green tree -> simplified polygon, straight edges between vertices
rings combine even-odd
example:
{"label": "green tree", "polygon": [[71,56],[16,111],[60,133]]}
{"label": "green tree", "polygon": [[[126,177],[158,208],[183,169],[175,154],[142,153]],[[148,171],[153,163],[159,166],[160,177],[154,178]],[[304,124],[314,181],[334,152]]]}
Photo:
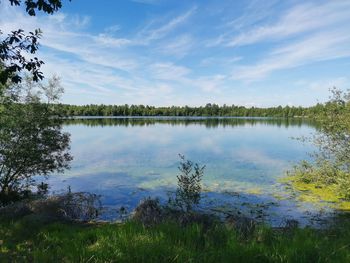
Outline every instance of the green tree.
{"label": "green tree", "polygon": [[314,184],[320,187],[335,186],[337,196],[350,200],[350,92],[343,92],[334,88],[332,91],[332,96],[328,102],[323,106],[318,105],[314,108],[317,109],[316,119],[319,125],[318,132],[310,139],[318,149],[313,155],[313,162],[303,161],[290,173],[296,176],[296,179],[306,183]]}
{"label": "green tree", "polygon": [[[0,204],[9,202],[21,197],[33,187],[37,184],[35,176],[47,176],[54,172],[62,172],[69,167],[69,163],[72,158],[69,152],[69,134],[62,132],[62,121],[59,117],[59,112],[53,103],[57,101],[60,90],[58,78],[54,78],[49,81],[47,85],[37,84],[31,79],[26,78],[22,84],[11,87],[11,94],[7,93],[7,98],[12,98],[5,101],[0,117]],[[45,103],[42,102],[45,97]]]}
{"label": "green tree", "polygon": [[332,96],[330,100],[326,105],[324,109],[318,117],[320,124],[320,131],[315,138],[316,145],[320,147],[320,153],[316,156],[319,158],[331,160],[336,168],[343,169],[350,173],[350,92],[343,92],[333,87],[332,92]]}

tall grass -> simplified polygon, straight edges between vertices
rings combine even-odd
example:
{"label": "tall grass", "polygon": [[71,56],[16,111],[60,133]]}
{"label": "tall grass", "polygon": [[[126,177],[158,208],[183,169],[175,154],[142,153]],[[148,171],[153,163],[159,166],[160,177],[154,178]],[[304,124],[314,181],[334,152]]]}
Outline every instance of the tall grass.
{"label": "tall grass", "polygon": [[169,222],[147,228],[137,222],[131,221],[121,224],[94,224],[52,223],[44,224],[35,218],[28,217],[18,221],[0,221],[0,262],[350,262],[350,225],[337,229],[328,230],[296,229],[283,231],[261,226],[248,236],[243,237],[238,233],[222,224],[217,224],[207,228],[197,224],[192,224],[185,227]]}

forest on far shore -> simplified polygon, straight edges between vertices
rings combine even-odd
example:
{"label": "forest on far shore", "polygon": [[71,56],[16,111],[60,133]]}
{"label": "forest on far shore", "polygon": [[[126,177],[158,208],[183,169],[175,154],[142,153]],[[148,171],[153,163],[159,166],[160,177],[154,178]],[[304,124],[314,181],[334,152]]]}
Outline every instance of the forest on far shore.
{"label": "forest on far shore", "polygon": [[65,116],[220,116],[251,117],[312,117],[326,110],[329,103],[322,104],[318,102],[315,106],[307,107],[283,106],[263,108],[261,107],[246,107],[233,105],[229,106],[225,104],[221,106],[220,105],[208,103],[204,106],[197,107],[183,106],[158,107],[146,105],[102,105],[91,104],[89,105],[72,105],[64,104],[60,105],[62,112]]}

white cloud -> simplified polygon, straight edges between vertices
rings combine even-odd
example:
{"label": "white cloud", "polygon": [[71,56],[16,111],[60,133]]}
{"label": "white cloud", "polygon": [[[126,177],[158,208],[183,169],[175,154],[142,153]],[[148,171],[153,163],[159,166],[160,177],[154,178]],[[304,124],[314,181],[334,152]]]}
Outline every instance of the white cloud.
{"label": "white cloud", "polygon": [[238,62],[242,60],[244,58],[239,56],[235,56],[233,57],[224,57],[226,58],[218,57],[209,57],[205,58],[200,61],[200,66],[219,66],[217,65],[225,66],[229,66]]}
{"label": "white cloud", "polygon": [[227,41],[226,46],[238,46],[256,43],[262,41],[269,41],[284,38],[289,36],[307,32],[313,30],[344,23],[349,23],[350,17],[350,2],[346,1],[330,1],[325,4],[309,4],[299,5],[293,8],[283,15],[279,20],[272,24],[263,26],[260,26],[246,32],[240,34]]}
{"label": "white cloud", "polygon": [[71,25],[72,25],[77,29],[81,29],[86,27],[90,24],[91,18],[90,16],[86,16],[74,15],[73,17],[72,15],[71,21],[67,22]]}
{"label": "white cloud", "polygon": [[172,31],[176,29],[178,27],[186,22],[193,14],[196,10],[198,8],[194,7],[189,10],[183,14],[180,15],[172,19],[165,24],[159,27],[154,28],[150,26],[154,23],[156,23],[154,21],[147,27],[142,30],[138,35],[139,35],[137,38],[139,43],[142,43],[147,44],[151,41],[156,40],[163,38]]}
{"label": "white cloud", "polygon": [[113,47],[120,47],[125,46],[132,43],[132,41],[128,39],[122,38],[117,38],[109,36],[108,34],[102,33],[95,37],[94,36],[94,40],[98,43],[96,44],[101,44],[102,46]]}
{"label": "white cloud", "polygon": [[[138,40],[139,34],[130,39],[116,37],[111,35],[119,30],[119,26],[105,27],[104,32],[96,34],[86,33],[81,29],[88,24],[89,19],[60,13],[50,16],[29,17],[17,8],[9,8],[5,4],[5,8],[0,10],[1,24],[2,31],[7,32],[20,28],[29,31],[40,27],[44,33],[40,43],[42,47],[37,55],[46,62],[42,69],[46,76],[56,73],[62,77],[63,84],[66,88],[65,100],[69,103],[88,103],[94,102],[125,103],[132,103],[136,102],[148,104],[162,104],[158,101],[166,100],[169,104],[173,99],[172,94],[175,82],[185,80],[190,71],[188,68],[171,63],[158,62],[133,52],[127,49],[139,44]],[[150,40],[155,40],[164,37],[173,30],[188,20],[196,9],[192,9],[172,19],[163,26],[151,28],[141,33],[148,34]],[[190,36],[184,36],[179,45],[171,46],[177,49],[174,55],[186,52],[186,46],[191,40]],[[148,74],[144,74],[143,69],[148,69]],[[161,52],[166,52],[165,47]],[[170,42],[168,48],[171,48]]]}
{"label": "white cloud", "polygon": [[[263,1],[259,0],[253,0],[245,2],[246,6],[242,11],[240,16],[232,18],[222,17],[223,20],[227,21],[223,25],[219,25],[220,33],[217,37],[210,39],[206,41],[206,46],[211,47],[218,46],[223,44],[227,44],[228,41],[232,39],[232,35],[236,35],[238,32],[250,30],[252,26],[262,22],[267,18],[273,16],[274,12],[274,6],[279,2],[276,0]],[[221,12],[226,11],[225,9]]]}
{"label": "white cloud", "polygon": [[108,34],[112,34],[120,30],[121,28],[121,26],[119,25],[113,25],[106,27],[104,30],[104,32]]}
{"label": "white cloud", "polygon": [[220,93],[222,89],[225,85],[224,80],[225,82],[226,76],[222,75],[213,75],[215,76],[210,76],[200,77],[193,82],[192,84],[204,91],[206,92],[213,93]]}
{"label": "white cloud", "polygon": [[178,66],[172,63],[158,63],[150,65],[150,73],[152,78],[156,79],[165,80],[169,80],[180,81],[184,79],[190,72],[190,71],[187,67]]}
{"label": "white cloud", "polygon": [[[27,32],[39,27],[44,31],[38,56],[47,63],[42,67],[46,76],[57,73],[61,76],[67,89],[64,102],[75,103],[138,103],[162,105],[185,104],[202,105],[208,102],[248,105],[271,105],[275,102],[282,103],[281,98],[285,101],[301,101],[293,95],[293,86],[288,86],[288,92],[279,92],[276,83],[271,82],[279,95],[286,93],[286,97],[267,95],[271,90],[269,83],[255,82],[279,70],[295,68],[312,63],[350,56],[350,1],[327,1],[321,3],[297,4],[293,2],[283,5],[284,10],[275,7],[276,1],[266,3],[256,0],[243,12],[230,12],[226,10],[208,16],[208,6],[204,3],[176,14],[170,9],[161,14],[157,11],[151,11],[130,26],[125,24],[120,20],[116,20],[111,25],[100,28],[94,21],[95,17],[61,13],[50,16],[29,17],[22,9],[8,6],[8,1],[2,1],[0,5],[0,27],[5,33],[22,27]],[[164,5],[150,7],[150,11],[159,8],[165,11]],[[160,2],[151,0],[139,0],[143,2],[153,3]],[[220,30],[218,39],[210,39]],[[242,15],[232,20],[232,13]],[[327,76],[331,81],[335,74]],[[222,4],[213,5],[224,8]],[[221,17],[229,13],[230,17]],[[318,89],[314,83],[313,89]]]}
{"label": "white cloud", "polygon": [[158,46],[157,51],[170,56],[174,56],[178,58],[182,58],[188,54],[191,50],[195,44],[195,42],[191,36],[187,34],[185,34],[169,40],[168,39],[166,43],[160,43],[159,48]]}
{"label": "white cloud", "polygon": [[314,81],[306,80],[300,80],[296,82],[295,81],[295,85],[302,87],[304,87],[310,91],[313,92],[322,92],[328,94],[329,94],[329,90],[334,87],[336,87],[339,89],[345,89],[349,88],[350,84],[349,80],[347,77],[341,76],[343,77],[339,77],[331,79],[313,80]]}
{"label": "white cloud", "polygon": [[342,29],[342,30],[318,33],[297,41],[291,44],[276,49],[271,52],[265,58],[253,65],[238,67],[234,70],[233,78],[242,80],[253,81],[258,80],[277,70],[287,69],[319,61],[322,61],[350,56],[350,36],[347,29]]}

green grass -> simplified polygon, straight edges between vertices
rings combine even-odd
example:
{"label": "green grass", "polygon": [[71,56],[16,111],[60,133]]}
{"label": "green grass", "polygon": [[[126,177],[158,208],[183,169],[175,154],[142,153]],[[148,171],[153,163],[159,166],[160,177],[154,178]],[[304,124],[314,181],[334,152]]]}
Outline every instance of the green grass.
{"label": "green grass", "polygon": [[15,221],[0,220],[0,262],[350,262],[350,227],[330,230],[297,229],[293,231],[282,232],[266,227],[259,227],[248,237],[243,238],[233,230],[219,224],[206,229],[198,224],[181,227],[173,223],[166,223],[150,228],[145,228],[140,224],[132,221],[122,224],[99,224],[47,223],[31,217]]}

